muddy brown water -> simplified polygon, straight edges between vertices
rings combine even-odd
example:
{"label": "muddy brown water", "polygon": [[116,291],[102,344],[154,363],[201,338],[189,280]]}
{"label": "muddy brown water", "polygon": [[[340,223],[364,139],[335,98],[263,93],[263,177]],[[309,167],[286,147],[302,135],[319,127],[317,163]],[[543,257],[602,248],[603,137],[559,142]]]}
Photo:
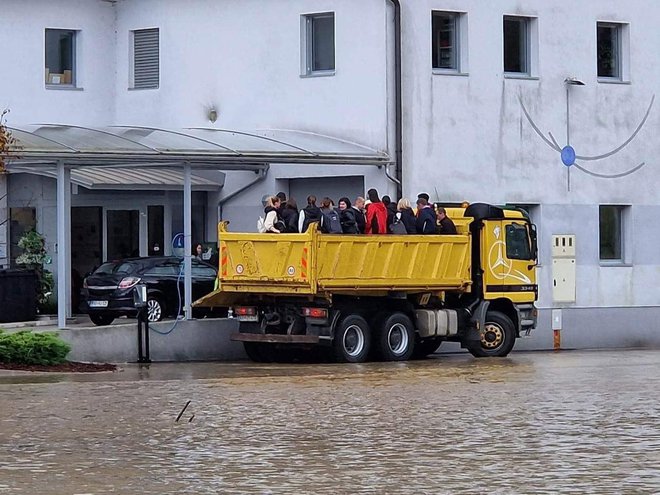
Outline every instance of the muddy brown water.
{"label": "muddy brown water", "polygon": [[[430,494],[469,493],[515,494],[520,493],[660,493],[660,351],[517,353],[506,359],[476,360],[465,354],[443,355],[421,362],[354,365],[259,365],[244,363],[158,364],[143,369],[129,364],[123,372],[92,375],[33,375],[0,371],[0,494],[79,494],[354,493]],[[175,421],[187,401],[191,401],[179,422]]]}

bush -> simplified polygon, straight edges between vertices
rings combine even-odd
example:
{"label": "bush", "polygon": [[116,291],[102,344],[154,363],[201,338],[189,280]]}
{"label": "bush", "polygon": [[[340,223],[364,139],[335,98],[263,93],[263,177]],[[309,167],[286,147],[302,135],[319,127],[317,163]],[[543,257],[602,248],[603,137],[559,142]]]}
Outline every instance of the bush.
{"label": "bush", "polygon": [[28,331],[21,331],[14,333],[3,333],[0,329],[0,362],[7,363],[13,363],[35,365],[51,365],[60,364],[66,362],[66,356],[69,352],[71,348],[69,344],[60,339],[55,332],[35,333]]}

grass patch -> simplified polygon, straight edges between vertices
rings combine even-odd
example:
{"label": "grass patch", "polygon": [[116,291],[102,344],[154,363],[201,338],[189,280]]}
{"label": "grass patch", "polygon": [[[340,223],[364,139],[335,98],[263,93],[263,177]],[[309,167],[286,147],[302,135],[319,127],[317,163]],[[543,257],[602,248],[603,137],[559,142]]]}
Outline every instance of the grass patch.
{"label": "grass patch", "polygon": [[35,333],[28,330],[11,333],[5,333],[0,329],[0,363],[11,363],[31,365],[55,365],[65,363],[67,355],[71,349],[70,345],[58,337],[57,333],[53,332]]}

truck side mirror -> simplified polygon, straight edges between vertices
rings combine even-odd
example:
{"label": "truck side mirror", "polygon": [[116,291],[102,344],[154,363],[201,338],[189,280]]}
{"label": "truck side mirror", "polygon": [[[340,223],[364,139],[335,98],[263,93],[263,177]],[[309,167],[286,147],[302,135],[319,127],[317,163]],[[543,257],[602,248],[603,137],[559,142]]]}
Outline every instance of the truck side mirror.
{"label": "truck side mirror", "polygon": [[538,253],[537,232],[536,225],[534,224],[529,224],[530,228],[529,230],[531,245],[532,255],[534,260],[538,260]]}

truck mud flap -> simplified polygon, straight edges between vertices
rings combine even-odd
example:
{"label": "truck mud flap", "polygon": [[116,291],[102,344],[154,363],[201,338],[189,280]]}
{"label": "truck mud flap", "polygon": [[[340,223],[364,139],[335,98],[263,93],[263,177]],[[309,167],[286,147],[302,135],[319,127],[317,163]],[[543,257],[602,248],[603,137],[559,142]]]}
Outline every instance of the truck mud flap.
{"label": "truck mud flap", "polygon": [[311,335],[290,335],[268,334],[236,333],[235,333],[230,336],[230,341],[249,342],[271,343],[294,344],[319,344],[319,336]]}

